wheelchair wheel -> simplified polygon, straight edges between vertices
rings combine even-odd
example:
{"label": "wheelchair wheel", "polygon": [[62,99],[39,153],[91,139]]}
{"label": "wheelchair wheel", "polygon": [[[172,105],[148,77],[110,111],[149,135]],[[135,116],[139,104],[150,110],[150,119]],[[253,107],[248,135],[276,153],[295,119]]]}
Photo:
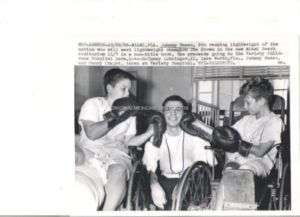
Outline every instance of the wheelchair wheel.
{"label": "wheelchair wheel", "polygon": [[290,168],[289,164],[286,164],[283,169],[282,177],[280,186],[279,197],[279,210],[290,210],[291,208],[291,199],[290,182]]}
{"label": "wheelchair wheel", "polygon": [[199,210],[208,209],[210,204],[212,191],[211,188],[211,172],[209,166],[205,163],[200,161],[195,163],[185,171],[177,186],[175,187],[173,197],[172,210]]}
{"label": "wheelchair wheel", "polygon": [[273,182],[273,183],[268,185],[269,187],[267,199],[268,199],[268,204],[267,209],[270,210],[290,210],[291,208],[291,204],[290,206],[291,201],[290,194],[291,196],[290,185],[290,168],[289,164],[286,164],[281,171],[281,175],[279,179],[278,184]]}
{"label": "wheelchair wheel", "polygon": [[147,210],[149,209],[150,201],[150,191],[149,176],[143,164],[139,161],[136,161],[134,165],[132,174],[129,181],[128,188],[126,204],[126,209],[129,210]]}

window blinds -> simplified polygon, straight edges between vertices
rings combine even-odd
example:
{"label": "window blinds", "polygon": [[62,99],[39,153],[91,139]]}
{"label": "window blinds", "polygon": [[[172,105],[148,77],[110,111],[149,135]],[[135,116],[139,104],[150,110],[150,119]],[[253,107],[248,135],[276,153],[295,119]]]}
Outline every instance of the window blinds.
{"label": "window blinds", "polygon": [[250,77],[257,76],[261,76],[267,78],[288,78],[289,76],[290,67],[288,66],[208,66],[204,67],[195,67],[192,73],[192,76],[194,80],[227,80],[240,79],[244,80]]}

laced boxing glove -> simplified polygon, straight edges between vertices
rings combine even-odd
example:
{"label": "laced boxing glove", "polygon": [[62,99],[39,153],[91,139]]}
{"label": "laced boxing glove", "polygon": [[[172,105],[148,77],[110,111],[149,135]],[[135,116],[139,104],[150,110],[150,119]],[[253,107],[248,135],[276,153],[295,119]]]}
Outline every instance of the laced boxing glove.
{"label": "laced boxing glove", "polygon": [[247,142],[243,140],[240,140],[239,143],[238,147],[238,151],[242,156],[246,157],[248,156],[253,145],[252,143]]}
{"label": "laced boxing glove", "polygon": [[224,150],[222,151],[233,153],[238,151],[238,146],[240,139],[241,139],[239,134],[236,130],[231,127],[227,126],[223,126],[225,127],[216,127],[213,131],[211,144],[214,149]]}
{"label": "laced boxing glove", "polygon": [[239,133],[233,128],[228,126],[225,126],[221,127],[216,127],[213,131],[211,144],[213,148],[225,151],[226,152],[232,152],[230,153],[239,152],[242,156],[246,157],[248,156],[253,145],[253,144],[250,143],[242,140]]}
{"label": "laced boxing glove", "polygon": [[148,113],[149,117],[148,124],[153,124],[154,135],[153,136],[153,145],[156,147],[160,147],[162,140],[163,135],[166,130],[166,122],[164,117],[163,114],[157,111],[152,111],[150,116],[149,111]]}
{"label": "laced boxing glove", "polygon": [[115,100],[112,106],[112,110],[111,111],[104,114],[104,119],[108,121],[108,128],[110,129],[114,127],[120,123],[128,119],[129,117],[134,116],[137,114],[138,110],[138,105],[136,101],[129,97],[125,97]]}
{"label": "laced boxing glove", "polygon": [[180,126],[183,131],[191,135],[200,137],[201,138],[207,141],[211,141],[211,135],[199,127],[198,127],[194,125],[193,126],[193,122],[198,119],[198,118],[197,114],[190,112],[188,112],[184,114],[180,123]]}

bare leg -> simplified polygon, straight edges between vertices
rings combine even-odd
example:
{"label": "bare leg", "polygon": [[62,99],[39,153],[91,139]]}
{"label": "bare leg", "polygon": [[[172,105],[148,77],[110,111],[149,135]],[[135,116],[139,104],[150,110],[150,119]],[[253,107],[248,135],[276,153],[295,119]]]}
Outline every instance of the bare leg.
{"label": "bare leg", "polygon": [[116,210],[122,201],[125,195],[126,191],[126,171],[124,167],[122,165],[118,164],[114,164],[109,167],[107,174],[107,178],[108,178],[107,182],[105,186],[106,196],[105,202],[103,208],[103,210]]}

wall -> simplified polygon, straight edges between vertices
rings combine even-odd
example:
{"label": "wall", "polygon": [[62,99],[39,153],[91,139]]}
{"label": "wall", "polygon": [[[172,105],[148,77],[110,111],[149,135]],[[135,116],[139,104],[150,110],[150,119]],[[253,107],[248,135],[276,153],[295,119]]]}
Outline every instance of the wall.
{"label": "wall", "polygon": [[[192,95],[191,67],[119,67],[122,69],[129,71],[133,74],[135,74],[138,80],[136,90],[136,94],[139,101],[147,105],[156,106],[160,106],[164,99],[168,96],[176,93],[191,102]],[[113,67],[85,66],[75,66],[75,110],[78,111],[85,100],[91,97],[98,96],[104,96],[105,94],[103,84],[103,77],[106,71]]]}
{"label": "wall", "polygon": [[192,88],[191,71],[191,67],[152,67],[152,70],[149,71],[149,75],[148,79],[149,85],[147,90],[149,93],[149,104],[156,106],[160,106],[165,98],[171,95],[176,94],[181,96],[190,102],[192,99]]}
{"label": "wall", "polygon": [[239,90],[241,86],[244,82],[243,80],[221,80],[223,81],[219,81],[219,103],[218,105],[220,109],[227,110],[228,112],[230,105],[230,103],[239,96]]}
{"label": "wall", "polygon": [[103,71],[104,71],[103,67],[89,66],[75,66],[75,110],[79,110],[81,106],[84,102],[87,99],[91,97],[100,96],[104,96],[103,77]]}

